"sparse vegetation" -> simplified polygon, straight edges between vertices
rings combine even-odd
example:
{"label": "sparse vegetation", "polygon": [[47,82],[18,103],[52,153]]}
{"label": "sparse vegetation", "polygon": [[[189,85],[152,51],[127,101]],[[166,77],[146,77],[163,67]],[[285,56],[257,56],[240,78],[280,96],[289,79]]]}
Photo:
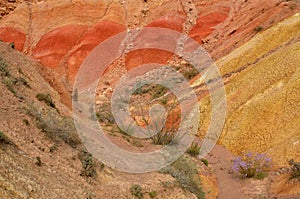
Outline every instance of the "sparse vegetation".
{"label": "sparse vegetation", "polygon": [[200,146],[195,142],[193,142],[189,148],[188,147],[187,153],[194,157],[197,157],[195,156],[199,155],[200,150]]}
{"label": "sparse vegetation", "polygon": [[172,132],[169,132],[161,131],[159,132],[152,137],[151,138],[152,143],[156,145],[167,145],[172,142],[175,136],[176,135]]}
{"label": "sparse vegetation", "polygon": [[38,106],[34,104],[31,104],[26,108],[27,114],[34,118],[36,126],[40,129],[50,138],[55,141],[59,141],[61,139],[66,143],[75,148],[77,145],[81,143],[81,142],[76,132],[76,129],[73,121],[72,118],[67,117],[59,115],[55,110],[49,109],[37,108]]}
{"label": "sparse vegetation", "polygon": [[198,75],[200,73],[194,68],[190,68],[186,70],[183,72],[183,76],[187,79],[190,80]]}
{"label": "sparse vegetation", "polygon": [[36,161],[35,164],[39,166],[42,166],[42,162],[40,157],[36,157]]}
{"label": "sparse vegetation", "polygon": [[162,169],[162,173],[167,173],[174,177],[181,187],[187,190],[196,195],[198,199],[203,199],[205,195],[203,191],[202,192],[201,182],[198,173],[197,166],[185,156],[182,156],[175,162],[171,165]]}
{"label": "sparse vegetation", "polygon": [[9,71],[7,62],[2,58],[0,56],[0,73],[2,77],[2,82],[7,88],[7,89],[17,97],[20,99],[24,99],[24,96],[17,92],[16,87],[17,86],[21,85],[25,85],[25,86],[30,88],[30,87],[27,81],[23,77],[19,77],[17,78],[11,75],[10,71]]}
{"label": "sparse vegetation", "polygon": [[157,192],[156,191],[153,191],[149,192],[150,199],[151,198],[155,198],[157,196]]}
{"label": "sparse vegetation", "polygon": [[209,165],[207,164],[209,164],[207,159],[201,159],[201,162],[207,166]]}
{"label": "sparse vegetation", "polygon": [[52,153],[56,151],[57,149],[58,151],[58,148],[56,144],[52,145],[49,149],[49,152]]}
{"label": "sparse vegetation", "polygon": [[153,93],[152,97],[153,99],[158,98],[164,95],[164,93],[165,95],[168,89],[162,85],[158,85],[160,84],[153,86],[152,91],[153,89]]}
{"label": "sparse vegetation", "polygon": [[43,101],[44,102],[49,106],[53,108],[56,108],[54,103],[50,94],[38,93],[36,96],[36,97],[39,101]]}
{"label": "sparse vegetation", "polygon": [[1,143],[4,144],[8,144],[12,142],[6,137],[4,133],[0,131],[0,145]]}
{"label": "sparse vegetation", "polygon": [[295,162],[293,159],[289,161],[289,165],[291,166],[290,173],[290,179],[298,179],[296,180],[300,181],[300,164],[299,162]]}
{"label": "sparse vegetation", "polygon": [[233,160],[233,166],[232,166],[234,173],[238,175],[243,178],[252,178],[261,179],[265,177],[266,177],[268,171],[270,170],[272,162],[272,159],[266,155],[265,154],[255,153],[248,152],[247,154],[242,157],[240,156]]}
{"label": "sparse vegetation", "polygon": [[151,88],[150,86],[146,85],[144,86],[143,86],[135,90],[136,91],[132,94],[135,95],[140,95],[150,92]]}
{"label": "sparse vegetation", "polygon": [[263,30],[263,27],[259,26],[257,26],[254,30],[257,32],[259,32]]}
{"label": "sparse vegetation", "polygon": [[81,174],[82,176],[91,177],[95,177],[96,175],[95,163],[93,159],[92,154],[84,150],[79,154],[79,158],[81,161],[82,165],[82,169]]}
{"label": "sparse vegetation", "polygon": [[159,101],[164,105],[166,105],[168,103],[168,99],[167,98],[163,98]]}
{"label": "sparse vegetation", "polygon": [[9,77],[10,75],[10,73],[7,67],[7,62],[6,64],[5,60],[0,57],[0,71],[2,76]]}
{"label": "sparse vegetation", "polygon": [[16,83],[14,78],[7,78],[3,80],[3,82],[9,91],[15,95],[16,95],[17,92],[16,91],[14,87],[15,83]]}
{"label": "sparse vegetation", "polygon": [[112,113],[111,110],[110,104],[103,104],[100,108],[98,112],[96,112],[96,115],[99,122],[105,122],[103,123],[113,124],[115,121]]}
{"label": "sparse vegetation", "polygon": [[25,125],[28,126],[30,125],[29,121],[26,119],[24,119],[22,120]]}
{"label": "sparse vegetation", "polygon": [[138,199],[142,199],[144,198],[142,188],[140,185],[136,184],[134,185],[132,185],[130,189],[131,194],[136,198]]}

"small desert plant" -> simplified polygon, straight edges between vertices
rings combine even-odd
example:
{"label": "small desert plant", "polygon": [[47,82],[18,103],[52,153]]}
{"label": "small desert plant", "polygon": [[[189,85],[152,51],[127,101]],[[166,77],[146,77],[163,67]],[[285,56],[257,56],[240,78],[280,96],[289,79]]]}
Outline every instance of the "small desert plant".
{"label": "small desert plant", "polygon": [[81,174],[82,176],[91,177],[95,177],[96,175],[96,173],[95,164],[93,160],[92,154],[84,150],[79,154],[79,159],[81,160],[82,166],[82,170]]}
{"label": "small desert plant", "polygon": [[40,157],[36,157],[36,161],[35,164],[39,166],[42,166],[42,162]]}
{"label": "small desert plant", "polygon": [[51,96],[49,95],[51,94],[38,93],[36,96],[36,97],[39,101],[43,101],[44,102],[49,106],[53,108],[56,108]]}
{"label": "small desert plant", "polygon": [[142,187],[140,185],[136,184],[132,186],[131,185],[130,191],[132,195],[138,199],[143,199],[143,194]]}
{"label": "small desert plant", "polygon": [[57,150],[58,150],[57,144],[56,146],[55,144],[53,145],[49,148],[49,152],[52,153]]}
{"label": "small desert plant", "polygon": [[2,58],[0,56],[0,69],[1,75],[6,76],[4,77],[9,77],[10,75],[10,73],[7,67],[7,65],[6,61]]}
{"label": "small desert plant", "polygon": [[265,154],[255,153],[248,152],[247,154],[242,157],[240,156],[234,159],[232,168],[234,172],[243,178],[254,178],[261,179],[265,177],[270,169],[272,164],[272,159],[266,155]]}
{"label": "small desert plant", "polygon": [[263,30],[263,27],[259,26],[257,26],[254,30],[257,32],[259,32]]}
{"label": "small desert plant", "polygon": [[188,79],[189,80],[190,80],[199,74],[199,72],[194,68],[190,69],[189,69],[183,72],[184,77]]}
{"label": "small desert plant", "polygon": [[156,191],[153,191],[149,192],[150,199],[151,198],[155,198],[157,196],[157,192]]}
{"label": "small desert plant", "polygon": [[168,99],[167,98],[163,98],[159,101],[164,105],[166,105],[168,103]]}
{"label": "small desert plant", "polygon": [[202,190],[201,182],[199,176],[197,166],[185,156],[182,156],[171,165],[166,167],[161,170],[163,173],[167,173],[174,177],[181,187],[187,190],[196,195],[198,199],[200,199],[204,198],[205,194]]}
{"label": "small desert plant", "polygon": [[151,89],[153,89],[153,93],[152,97],[153,99],[158,98],[164,95],[164,93],[165,95],[168,89],[162,85],[156,85]]}
{"label": "small desert plant", "polygon": [[139,88],[134,91],[133,95],[140,95],[148,93],[151,89],[149,85],[144,85],[146,86],[143,86]]}
{"label": "small desert plant", "polygon": [[7,67],[8,66],[6,61],[2,58],[0,56],[0,74],[3,78],[2,77],[2,82],[7,88],[10,91],[17,97],[21,99],[25,99],[24,98],[21,94],[17,92],[16,87],[16,86],[23,85],[24,85],[30,88],[30,87],[27,81],[23,77],[19,77],[17,78],[11,75],[10,72]]}
{"label": "small desert plant", "polygon": [[207,166],[209,165],[207,164],[209,164],[207,159],[201,159],[201,162]]}
{"label": "small desert plant", "polygon": [[72,118],[67,117],[59,115],[57,112],[49,108],[48,110],[46,109],[41,109],[33,103],[34,104],[32,104],[25,108],[27,112],[28,115],[35,119],[35,123],[36,127],[40,129],[50,138],[55,141],[57,141],[61,139],[66,143],[75,148],[77,145],[81,143],[77,133],[76,134],[76,129]]}
{"label": "small desert plant", "polygon": [[290,175],[290,179],[298,179],[296,180],[300,181],[300,164],[299,162],[295,162],[293,159],[289,161],[289,165],[291,166],[290,173],[291,173]]}
{"label": "small desert plant", "polygon": [[25,125],[28,126],[30,125],[29,121],[26,119],[24,119],[22,120]]}
{"label": "small desert plant", "polygon": [[3,80],[3,82],[9,91],[11,91],[11,93],[16,94],[17,93],[14,87],[15,85],[15,79],[13,78],[7,78]]}
{"label": "small desert plant", "polygon": [[5,136],[3,132],[0,131],[0,144],[3,143],[3,144],[7,144],[11,143],[9,139]]}
{"label": "small desert plant", "polygon": [[111,112],[105,111],[101,112],[103,111],[98,111],[100,112],[96,112],[96,116],[99,122],[103,122],[113,124],[115,120],[114,119],[114,118]]}
{"label": "small desert plant", "polygon": [[194,157],[198,155],[199,155],[200,151],[200,147],[197,143],[193,142],[189,148],[188,147],[187,153]]}
{"label": "small desert plant", "polygon": [[112,124],[116,121],[115,120],[111,110],[110,104],[106,103],[107,104],[104,104],[100,107],[98,112],[96,112],[96,115],[99,122],[102,122]]}
{"label": "small desert plant", "polygon": [[169,132],[161,131],[159,132],[152,137],[151,138],[152,143],[156,145],[167,145],[172,142],[175,136],[176,135],[172,132]]}

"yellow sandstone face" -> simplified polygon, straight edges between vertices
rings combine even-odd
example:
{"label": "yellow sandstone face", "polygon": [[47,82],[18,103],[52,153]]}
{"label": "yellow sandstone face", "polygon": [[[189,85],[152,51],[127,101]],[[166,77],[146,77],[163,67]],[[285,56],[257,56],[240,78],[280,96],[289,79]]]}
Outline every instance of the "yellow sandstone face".
{"label": "yellow sandstone face", "polygon": [[[249,151],[255,151],[268,153],[274,158],[274,162],[280,165],[286,164],[288,159],[295,158],[299,158],[300,150],[299,140],[300,136],[299,132],[300,124],[300,67],[299,63],[300,55],[300,15],[296,14],[271,28],[260,33],[244,45],[218,61],[217,64],[224,78],[227,102],[227,112],[226,121],[221,138],[219,142],[225,146],[236,154],[240,154]],[[201,116],[201,123],[202,127],[199,132],[199,136],[203,136],[205,133],[210,121],[210,109],[209,96],[200,101],[203,112]]]}

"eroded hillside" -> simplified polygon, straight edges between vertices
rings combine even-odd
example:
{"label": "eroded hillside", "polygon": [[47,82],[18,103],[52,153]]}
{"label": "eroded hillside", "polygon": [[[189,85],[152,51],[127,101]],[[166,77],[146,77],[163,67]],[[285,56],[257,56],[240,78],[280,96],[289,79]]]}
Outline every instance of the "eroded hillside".
{"label": "eroded hillside", "polygon": [[[1,94],[0,118],[0,198],[130,198],[134,197],[157,198],[203,198],[204,192],[206,198],[296,198],[300,197],[299,183],[289,180],[288,161],[292,159],[299,162],[300,146],[299,126],[300,122],[300,81],[299,61],[300,48],[300,2],[296,0],[272,0],[268,1],[250,0],[195,1],[162,0],[152,1],[148,0],[110,1],[51,0],[33,1],[5,1],[1,6],[6,7],[0,22],[0,39],[6,43],[0,43],[0,88]],[[218,144],[205,160],[185,155],[165,170],[137,175],[120,172],[110,168],[95,159],[85,149],[77,135],[72,119],[71,102],[72,88],[78,69],[87,56],[96,46],[110,37],[121,32],[126,31],[126,41],[134,41],[137,36],[132,34],[132,29],[144,27],[161,27],[185,33],[194,39],[206,49],[215,60],[224,81],[227,101],[225,124]],[[139,65],[152,62],[170,65],[183,74],[190,82],[198,97],[201,110],[200,125],[196,142],[200,144],[212,120],[210,96],[206,86],[190,64],[173,54],[153,49],[144,49],[124,54],[107,68],[98,86],[95,100],[98,122],[102,125],[107,137],[114,143],[130,151],[141,152],[162,147],[156,140],[150,139],[145,140],[133,138],[121,131],[115,123],[111,112],[110,99],[116,83],[123,74]],[[271,156],[274,164],[268,177],[261,181],[249,179],[244,181],[233,176],[231,166],[234,155],[242,155],[248,151],[264,153]],[[156,102],[171,107],[169,111],[175,115],[175,119],[167,123],[166,130],[173,132],[178,122],[179,108],[172,98],[168,98],[169,91],[159,86],[151,85],[138,90],[133,97],[133,101],[142,102],[146,109]],[[137,123],[144,125],[148,122],[139,115],[140,107],[134,105],[131,109]],[[215,79],[208,80],[213,84]]]}
{"label": "eroded hillside", "polygon": [[[223,77],[225,85],[227,102],[227,109],[226,122],[220,142],[235,153],[239,154],[248,151],[257,151],[270,153],[279,166],[287,163],[289,159],[294,158],[298,159],[299,150],[300,148],[298,144],[299,136],[299,88],[299,76],[300,22],[300,15],[296,14],[271,28],[257,35],[248,42],[228,55],[217,61],[217,63]],[[210,118],[206,115],[201,122],[203,128],[199,133],[203,135],[206,131],[205,126],[209,125]],[[210,109],[207,105],[209,98],[201,100],[203,109],[205,109],[204,114],[208,114]],[[200,94],[205,89],[202,84],[195,79],[195,87]]]}

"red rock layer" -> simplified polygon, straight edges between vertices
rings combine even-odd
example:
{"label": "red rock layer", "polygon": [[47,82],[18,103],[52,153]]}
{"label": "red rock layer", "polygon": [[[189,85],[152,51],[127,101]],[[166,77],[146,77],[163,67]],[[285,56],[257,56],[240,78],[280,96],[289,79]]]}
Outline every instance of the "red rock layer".
{"label": "red rock layer", "polygon": [[69,25],[54,30],[44,35],[43,35],[41,39],[33,51],[33,57],[40,61],[42,64],[48,67],[52,68],[56,68],[59,64],[62,59],[74,46],[87,27],[86,26],[76,25]]}
{"label": "red rock layer", "polygon": [[178,16],[174,15],[165,15],[155,20],[146,26],[147,27],[156,27],[165,28],[173,30],[180,32],[182,32],[183,28],[183,24],[185,21],[184,19]]}
{"label": "red rock layer", "polygon": [[125,31],[125,26],[124,26],[120,24],[109,21],[101,21],[90,28],[86,30],[84,34],[79,40],[74,48],[70,51],[70,55],[67,58],[67,72],[69,77],[72,82],[81,64],[90,52],[99,44],[110,37],[111,37],[121,32]]}
{"label": "red rock layer", "polygon": [[2,27],[4,28],[0,28],[0,39],[4,42],[14,42],[15,44],[15,48],[20,51],[22,51],[26,40],[26,35],[23,33],[11,27]]}

